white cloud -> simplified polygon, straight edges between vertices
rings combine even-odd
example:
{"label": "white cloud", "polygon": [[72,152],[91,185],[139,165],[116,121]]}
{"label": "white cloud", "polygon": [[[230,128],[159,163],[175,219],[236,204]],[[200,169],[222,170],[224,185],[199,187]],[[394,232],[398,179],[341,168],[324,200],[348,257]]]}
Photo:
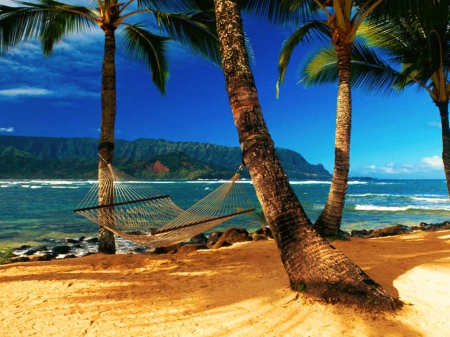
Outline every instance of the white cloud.
{"label": "white cloud", "polygon": [[429,122],[428,125],[432,127],[439,128],[441,128],[441,123],[439,122]]}
{"label": "white cloud", "polygon": [[426,157],[421,160],[421,164],[424,169],[429,168],[435,170],[439,170],[443,169],[443,163],[442,158],[436,155],[432,157]]}
{"label": "white cloud", "polygon": [[0,96],[13,97],[21,97],[25,96],[29,97],[34,96],[48,96],[53,94],[53,92],[49,90],[40,88],[24,87],[20,88],[8,89],[0,90]]}
{"label": "white cloud", "polygon": [[377,175],[390,176],[401,175],[406,176],[410,175],[431,173],[443,170],[443,165],[441,157],[437,155],[434,156],[422,158],[418,163],[414,164],[402,163],[404,164],[397,164],[392,162],[382,166],[370,165],[355,169],[352,169],[352,175]]}
{"label": "white cloud", "polygon": [[[88,97],[95,98],[100,96],[100,91],[88,91],[75,85],[67,85],[64,87],[59,87],[52,90],[41,88],[27,87],[23,87],[0,90],[0,98],[9,99],[13,99],[31,97],[45,97],[49,96],[56,97],[79,97],[83,98]],[[54,102],[54,104],[66,104],[63,102]]]}
{"label": "white cloud", "polygon": [[12,133],[16,131],[15,130],[14,127],[0,127],[0,132]]}

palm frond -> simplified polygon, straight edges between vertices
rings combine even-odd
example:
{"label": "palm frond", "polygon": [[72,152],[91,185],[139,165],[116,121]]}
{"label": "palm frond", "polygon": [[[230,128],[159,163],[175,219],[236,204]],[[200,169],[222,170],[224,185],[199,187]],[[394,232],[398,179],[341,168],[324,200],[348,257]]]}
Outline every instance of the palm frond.
{"label": "palm frond", "polygon": [[214,10],[214,0],[137,0],[138,8],[147,8],[153,10],[164,12],[171,12],[175,13],[180,12],[195,11],[199,11]]}
{"label": "palm frond", "polygon": [[6,51],[11,47],[15,46],[22,41],[33,39],[40,39],[43,47],[44,53],[49,55],[53,50],[53,46],[55,42],[59,42],[63,37],[70,33],[95,27],[95,19],[92,15],[92,10],[85,7],[68,5],[57,1],[49,0],[41,0],[37,3],[23,2],[15,2],[22,6],[14,7],[0,5],[0,19],[1,47],[2,51]]}
{"label": "palm frond", "polygon": [[300,13],[304,18],[314,16],[319,13],[323,11],[322,7],[318,5],[317,1],[311,0],[280,0],[281,5],[286,6],[292,11],[296,11]]}
{"label": "palm frond", "polygon": [[143,25],[138,23],[133,25],[127,25],[121,32],[119,36],[119,43],[123,44],[125,50],[128,55],[145,64],[151,72],[152,76],[152,81],[161,93],[165,95],[166,84],[169,77],[168,60],[166,54],[166,42],[170,39],[156,35],[145,29]]}
{"label": "palm frond", "polygon": [[180,43],[186,49],[211,61],[216,64],[221,65],[219,46],[216,29],[214,12],[171,13],[153,12],[158,23],[162,29],[174,40]]}
{"label": "palm frond", "polygon": [[288,4],[278,0],[241,0],[240,3],[243,12],[254,14],[262,17],[276,24],[281,25],[285,24],[298,26],[304,20],[304,16],[298,11],[291,10]]}
{"label": "palm frond", "polygon": [[[394,18],[385,22],[381,22],[361,27],[359,33],[369,46],[372,46],[382,50],[385,55],[387,55],[391,62],[401,64],[404,79],[413,79],[421,83],[426,83],[434,73],[443,67],[449,67],[450,63],[449,40],[450,35],[448,23],[442,24],[429,24],[422,22],[415,16],[411,16],[399,19]],[[403,85],[407,85],[408,83],[404,81]],[[403,86],[399,81],[398,85]]]}
{"label": "palm frond", "polygon": [[[396,64],[391,64],[378,54],[376,50],[365,45],[358,41],[355,41],[352,51],[351,70],[351,81],[353,87],[362,89],[369,92],[375,92],[387,95],[403,90],[407,86],[417,82],[414,81],[400,70],[395,68]],[[334,47],[331,46],[326,48],[321,49],[310,58],[302,71],[303,76],[300,81],[307,87],[319,84],[330,83],[334,83],[338,81],[337,55]]]}
{"label": "palm frond", "polygon": [[376,92],[387,95],[402,90],[413,82],[399,70],[395,69],[394,66],[399,66],[392,62],[386,61],[381,56],[377,54],[376,49],[370,48],[356,40],[352,49],[351,72],[352,85],[356,88],[361,88],[369,92]]}
{"label": "palm frond", "polygon": [[320,49],[319,52],[312,54],[311,58],[306,61],[306,65],[300,72],[302,76],[298,83],[303,83],[305,87],[309,87],[313,86],[317,84],[329,83],[333,83],[337,82],[338,78],[337,58],[336,49],[332,46],[328,46],[328,47]]}
{"label": "palm frond", "polygon": [[278,64],[278,77],[276,86],[277,88],[277,97],[279,96],[279,92],[280,86],[284,81],[284,80],[288,65],[292,56],[292,54],[296,47],[301,43],[305,44],[310,43],[315,39],[321,40],[326,37],[330,37],[330,31],[327,25],[320,21],[313,21],[302,26],[293,33],[283,44],[280,54]]}
{"label": "palm frond", "polygon": [[[450,5],[450,0],[390,0],[388,1],[383,1],[370,13],[368,17],[371,22],[385,21],[387,19],[391,19],[395,17],[403,17],[411,15],[418,16],[422,22],[432,23],[437,21],[442,22],[448,21],[447,12]],[[354,0],[356,6],[360,6],[369,0]]]}

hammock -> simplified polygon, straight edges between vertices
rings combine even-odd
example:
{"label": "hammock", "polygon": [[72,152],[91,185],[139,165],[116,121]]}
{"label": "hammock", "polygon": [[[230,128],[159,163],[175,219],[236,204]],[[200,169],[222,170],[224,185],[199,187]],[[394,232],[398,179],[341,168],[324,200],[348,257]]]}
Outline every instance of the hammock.
{"label": "hammock", "polygon": [[[134,178],[108,164],[108,168],[101,171],[101,182],[107,181],[105,185],[99,187],[99,183],[94,184],[80,204],[74,211],[121,237],[139,244],[151,247],[162,247],[185,241],[222,223],[241,214],[253,212],[252,204],[243,184],[237,181],[242,166],[232,179],[223,183],[202,199],[186,210],[179,207],[170,199],[169,195],[162,194],[151,186],[150,182],[138,181]],[[103,196],[109,196],[111,202],[99,202]]]}

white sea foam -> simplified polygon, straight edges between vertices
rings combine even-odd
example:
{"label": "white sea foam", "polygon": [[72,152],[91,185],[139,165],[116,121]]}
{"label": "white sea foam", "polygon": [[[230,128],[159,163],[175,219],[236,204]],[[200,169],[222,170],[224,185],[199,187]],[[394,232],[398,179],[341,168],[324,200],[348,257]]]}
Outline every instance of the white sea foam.
{"label": "white sea foam", "polygon": [[366,181],[350,181],[349,180],[348,185],[365,185],[369,183]]}
{"label": "white sea foam", "polygon": [[[318,180],[307,180],[303,181],[290,181],[290,184],[295,185],[330,185],[331,183],[331,181]],[[348,185],[365,185],[368,183],[365,181],[350,181],[349,180]]]}
{"label": "white sea foam", "polygon": [[31,180],[31,183],[46,185],[71,185],[77,183],[76,181],[57,180]]}
{"label": "white sea foam", "polygon": [[290,184],[295,185],[308,185],[321,184],[325,185],[328,184],[328,185],[332,183],[329,181],[319,181],[311,180],[307,180],[305,181],[290,181]]}
{"label": "white sea foam", "polygon": [[348,197],[382,197],[394,197],[399,196],[401,195],[385,194],[369,193],[365,193],[363,194],[348,194]]}
{"label": "white sea foam", "polygon": [[450,211],[450,206],[439,206],[441,207],[426,205],[417,205],[395,206],[387,206],[365,205],[359,205],[355,205],[355,210],[362,211],[369,211],[392,212],[396,212],[412,210],[421,211]]}
{"label": "white sea foam", "polygon": [[378,211],[393,212],[404,211],[408,210],[412,208],[412,206],[395,207],[391,206],[385,206],[365,205],[356,205],[355,208],[355,210],[364,211]]}
{"label": "white sea foam", "polygon": [[78,186],[51,186],[51,188],[56,189],[77,189],[80,187]]}
{"label": "white sea foam", "polygon": [[419,197],[413,197],[411,198],[412,200],[423,201],[437,203],[450,203],[450,199],[446,198],[447,199],[441,198],[437,198]]}

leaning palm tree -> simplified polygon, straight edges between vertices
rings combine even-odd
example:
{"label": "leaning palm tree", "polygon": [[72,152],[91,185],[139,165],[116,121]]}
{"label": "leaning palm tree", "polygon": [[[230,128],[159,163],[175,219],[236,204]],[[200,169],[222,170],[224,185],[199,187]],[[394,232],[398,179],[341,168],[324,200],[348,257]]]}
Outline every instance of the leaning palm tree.
{"label": "leaning palm tree", "polygon": [[[39,0],[34,3],[17,1],[17,7],[0,5],[0,51],[4,52],[24,40],[37,39],[41,41],[44,54],[51,55],[55,44],[71,33],[88,31],[99,27],[104,33],[104,55],[102,67],[101,116],[99,151],[99,206],[113,203],[114,196],[106,189],[109,177],[101,172],[108,172],[107,167],[113,160],[115,119],[116,115],[116,72],[115,67],[116,45],[116,30],[119,34],[119,41],[129,55],[144,63],[150,69],[152,81],[159,91],[164,94],[169,73],[167,58],[165,52],[169,37],[177,41],[189,50],[209,58],[218,63],[219,57],[215,32],[214,17],[201,10],[201,6],[196,6],[194,0],[163,1],[153,0],[129,0],[123,3],[116,0],[96,0],[94,8],[67,4],[53,0]],[[99,226],[99,253],[115,253],[114,234]],[[159,28],[157,34],[147,29],[144,23],[128,22],[136,16],[145,16],[154,21]],[[103,213],[112,212],[110,208],[106,207]],[[164,31],[168,36],[161,35]],[[102,214],[105,218],[109,214]]]}
{"label": "leaning palm tree", "polygon": [[279,250],[284,267],[288,275],[292,290],[304,291],[313,296],[331,302],[340,302],[367,308],[372,303],[376,303],[379,310],[394,310],[400,306],[401,302],[387,293],[357,266],[334,248],[321,236],[314,229],[310,220],[305,213],[289,182],[280,162],[263,116],[253,75],[249,63],[238,0],[215,0],[217,30],[220,42],[222,66],[230,105],[243,152],[243,161],[247,167],[265,216]]}
{"label": "leaning palm tree", "polygon": [[[427,16],[412,15],[401,18],[394,17],[363,26],[359,33],[365,43],[357,43],[352,53],[352,82],[355,87],[361,87],[373,91],[379,91],[386,94],[396,91],[401,91],[407,87],[414,85],[426,91],[439,110],[442,130],[442,157],[449,196],[450,194],[450,130],[448,114],[449,110],[450,88],[450,28],[448,24],[450,17],[450,11],[448,5],[442,3],[433,9],[433,21],[427,20]],[[322,50],[307,61],[303,79],[306,85],[336,81],[337,56],[334,50],[327,48]]]}
{"label": "leaning palm tree", "polygon": [[[333,175],[327,200],[323,210],[315,223],[315,229],[324,236],[334,236],[339,235],[341,222],[347,191],[350,162],[350,145],[352,110],[351,95],[351,69],[350,65],[351,57],[351,51],[357,31],[363,21],[383,0],[372,0],[360,1],[357,7],[355,0],[331,0],[327,1],[313,0],[284,0],[283,2],[293,11],[297,11],[307,22],[299,27],[283,44],[280,54],[278,68],[277,95],[278,97],[280,84],[284,82],[285,74],[293,52],[299,43],[309,43],[315,39],[331,38],[331,43],[337,55],[338,86],[335,137],[335,155]],[[310,19],[311,16],[318,17],[320,13],[323,18],[317,19]]]}

